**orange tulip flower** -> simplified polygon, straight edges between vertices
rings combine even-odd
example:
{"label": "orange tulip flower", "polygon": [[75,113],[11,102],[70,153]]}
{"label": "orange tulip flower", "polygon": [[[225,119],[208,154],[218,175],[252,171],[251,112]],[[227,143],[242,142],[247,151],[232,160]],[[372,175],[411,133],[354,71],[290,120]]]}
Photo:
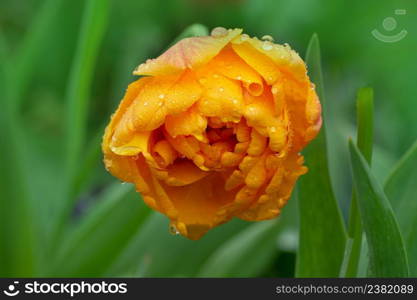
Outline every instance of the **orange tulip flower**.
{"label": "orange tulip flower", "polygon": [[186,38],[177,43],[156,59],[150,59],[136,68],[133,74],[145,76],[130,84],[124,97],[106,129],[102,145],[105,165],[108,171],[123,181],[134,183],[147,205],[164,214],[171,220],[171,229],[188,238],[197,240],[210,229],[235,217],[245,220],[258,221],[277,217],[288,200],[298,177],[308,171],[299,152],[316,136],[321,126],[321,107],[313,85],[307,75],[306,65],[296,52],[287,45],[274,44],[268,36],[262,40],[243,34],[241,29],[228,29],[214,28],[210,36]]}

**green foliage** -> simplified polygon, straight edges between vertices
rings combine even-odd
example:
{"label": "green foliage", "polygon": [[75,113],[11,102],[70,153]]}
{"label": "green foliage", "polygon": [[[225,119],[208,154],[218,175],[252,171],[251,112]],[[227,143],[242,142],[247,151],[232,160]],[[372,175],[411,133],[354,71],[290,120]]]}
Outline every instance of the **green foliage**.
{"label": "green foliage", "polygon": [[[301,277],[326,277],[337,276],[342,262],[346,238],[344,223],[336,200],[334,196],[328,169],[326,134],[326,119],[320,132],[316,138],[306,149],[304,153],[309,172],[299,180],[299,211],[300,227],[299,248],[297,258],[297,267],[296,276]],[[313,83],[315,83],[319,97],[325,110],[325,106],[319,42],[316,34],[311,39],[307,49],[306,62],[309,68],[309,74]]]}
{"label": "green foliage", "polygon": [[416,199],[417,165],[417,142],[415,142],[409,150],[400,160],[394,168],[391,174],[385,184],[385,193],[390,200],[403,235],[408,255],[410,270],[410,275],[414,277],[417,276],[417,203]]}
{"label": "green foliage", "polygon": [[358,148],[350,140],[349,145],[351,156],[354,181],[358,199],[358,204],[369,247],[369,253],[370,257],[369,268],[370,275],[376,277],[404,277],[408,276],[408,265],[406,253],[399,227],[389,202],[383,191],[382,187],[378,184],[371,172],[368,164]]}
{"label": "green foliage", "polygon": [[[358,125],[357,142],[358,147],[364,155],[370,165],[371,164],[373,141],[373,88],[363,88],[358,90],[357,101],[357,121]],[[346,262],[344,264],[346,268],[341,270],[341,277],[356,277],[363,238],[362,229],[362,222],[359,213],[356,191],[353,187],[349,221],[349,242],[346,246],[345,253],[345,258]]]}
{"label": "green foliage", "polygon": [[[229,277],[277,276],[289,274],[301,277],[364,276],[417,276],[417,203],[415,194],[417,178],[417,142],[394,164],[417,136],[415,100],[417,95],[414,82],[416,65],[414,49],[417,39],[410,35],[400,42],[387,45],[373,38],[369,33],[392,10],[389,4],[363,4],[346,8],[340,0],[332,2],[254,0],[186,5],[180,0],[113,1],[109,0],[29,0],[24,2],[5,0],[0,5],[0,164],[0,276],[48,276]],[[278,219],[256,223],[235,220],[214,229],[197,242],[169,234],[167,219],[147,207],[129,183],[123,185],[107,174],[101,162],[100,145],[104,127],[127,86],[134,78],[130,73],[140,62],[157,55],[178,39],[209,34],[208,26],[243,27],[250,35],[272,34],[281,43],[288,42],[296,49],[305,49],[312,32],[318,32],[323,50],[321,54],[317,34],[311,38],[306,55],[309,75],[315,84],[323,106],[323,127],[319,135],[304,151],[308,173],[300,178],[296,191]],[[357,99],[357,147],[351,141],[349,148],[345,147],[348,136],[354,135],[353,117],[355,108],[353,98],[357,88],[369,83],[375,88],[377,107],[374,121],[373,88],[359,89]],[[296,258],[296,268],[292,262],[284,263],[278,258],[287,254]],[[397,19],[399,25],[414,28],[417,22]],[[354,188],[350,187],[349,154]],[[325,101],[323,81],[327,82],[326,91],[329,101]],[[394,68],[401,70],[397,77],[391,75]],[[290,246],[284,244],[289,232],[291,241]],[[343,38],[335,37],[335,31],[344,33]],[[383,190],[379,181],[384,179],[388,173]],[[413,13],[413,7],[406,7],[408,13]],[[349,220],[347,232],[344,218]]]}

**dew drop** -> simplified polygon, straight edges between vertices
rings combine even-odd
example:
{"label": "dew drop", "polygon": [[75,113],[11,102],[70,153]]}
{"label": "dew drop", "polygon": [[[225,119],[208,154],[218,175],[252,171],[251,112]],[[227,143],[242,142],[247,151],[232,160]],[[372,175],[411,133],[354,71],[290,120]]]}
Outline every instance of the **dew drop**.
{"label": "dew drop", "polygon": [[220,87],[219,90],[220,92],[224,92],[224,88],[222,87]]}
{"label": "dew drop", "polygon": [[261,39],[265,41],[274,42],[274,38],[272,36],[268,35],[264,35]]}
{"label": "dew drop", "polygon": [[238,100],[237,99],[233,99],[232,101],[234,104],[238,104]]}
{"label": "dew drop", "polygon": [[242,80],[242,76],[237,76],[236,79],[238,80]]}
{"label": "dew drop", "polygon": [[143,106],[144,104],[144,106],[148,106],[148,102],[144,102]]}
{"label": "dew drop", "polygon": [[170,224],[169,227],[169,232],[173,235],[179,235],[180,233],[177,228],[174,224]]}
{"label": "dew drop", "polygon": [[274,94],[277,94],[278,92],[278,91],[277,87],[272,87],[271,91],[273,95]]}
{"label": "dew drop", "polygon": [[228,30],[223,27],[218,27],[214,28],[211,32],[211,36],[216,37],[223,37],[227,35],[228,34]]}
{"label": "dew drop", "polygon": [[160,94],[159,97],[159,99],[164,99],[165,97],[165,95],[164,94]]}
{"label": "dew drop", "polygon": [[270,129],[271,133],[277,132],[276,131],[276,127],[271,127]]}
{"label": "dew drop", "polygon": [[240,38],[242,40],[240,41],[245,41],[249,39],[250,37],[246,34],[242,34]]}
{"label": "dew drop", "polygon": [[272,49],[273,47],[273,45],[269,42],[264,42],[262,45],[262,49],[266,51],[268,51]]}

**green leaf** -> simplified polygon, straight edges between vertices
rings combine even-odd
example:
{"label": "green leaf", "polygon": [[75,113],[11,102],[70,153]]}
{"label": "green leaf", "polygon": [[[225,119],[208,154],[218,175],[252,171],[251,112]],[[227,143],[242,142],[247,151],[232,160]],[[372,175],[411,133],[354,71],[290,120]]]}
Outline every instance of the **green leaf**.
{"label": "green leaf", "polygon": [[180,236],[175,236],[169,233],[169,220],[164,216],[158,213],[153,213],[139,229],[135,236],[123,252],[111,267],[107,270],[106,275],[111,276],[119,274],[123,274],[126,270],[130,270],[129,276],[160,277],[192,277],[196,275],[201,265],[215,250],[227,240],[249,225],[247,222],[236,220],[229,222],[211,230],[201,239],[197,241],[192,241]]}
{"label": "green leaf", "polygon": [[390,204],[382,189],[372,174],[368,164],[356,145],[351,141],[349,141],[350,152],[354,183],[356,189],[359,209],[369,248],[370,263],[369,263],[371,275],[377,277],[404,277],[408,276],[408,266],[406,253],[399,227]]}
{"label": "green leaf", "polygon": [[54,226],[56,232],[53,235],[53,243],[57,242],[57,239],[67,219],[72,207],[75,198],[74,189],[75,179],[82,156],[82,149],[85,143],[85,136],[87,125],[87,114],[95,63],[98,55],[98,50],[104,35],[107,23],[109,11],[109,0],[87,0],[86,4],[77,47],[68,82],[66,100],[66,138],[64,176],[65,176],[66,184],[63,191],[64,199],[57,215],[56,225]]}
{"label": "green leaf", "polygon": [[248,227],[229,239],[224,243],[214,252],[210,256],[204,264],[197,276],[200,277],[255,277],[260,275],[265,268],[279,253],[277,240],[280,234],[286,229],[296,229],[296,212],[297,212],[295,195],[293,196],[283,210],[280,216],[275,220],[259,222]]}
{"label": "green leaf", "polygon": [[6,42],[0,31],[0,88],[2,92],[2,96],[0,100],[1,107],[0,112],[0,164],[1,168],[0,177],[0,189],[1,193],[0,202],[0,217],[1,221],[0,232],[0,275],[4,277],[25,277],[32,276],[34,272],[35,258],[35,233],[37,228],[31,215],[32,209],[30,199],[28,193],[28,185],[26,180],[23,150],[23,133],[19,118],[14,108],[15,94],[12,75],[13,73],[13,66],[7,56],[7,47]]}
{"label": "green leaf", "polygon": [[[357,145],[361,152],[367,160],[369,164],[371,164],[373,143],[373,88],[362,88],[358,90],[357,99],[357,124],[358,122]],[[359,212],[356,193],[356,192],[353,186],[351,205],[349,219],[349,235],[352,240],[352,244],[347,246],[346,250],[349,255],[346,259],[348,259],[345,264],[346,266],[345,272],[341,272],[341,277],[356,277],[357,273],[361,250],[362,240],[362,223]]]}
{"label": "green leaf", "polygon": [[[329,173],[327,153],[326,128],[325,121],[319,134],[304,151],[305,161],[309,169],[308,173],[300,178],[299,185],[299,209],[300,225],[299,248],[297,258],[296,277],[338,277],[344,254],[346,239],[346,234],[344,224],[339,207],[334,195]],[[316,88],[325,113],[325,106],[321,65],[319,41],[317,35],[313,35],[309,44],[306,56],[306,61],[309,68],[309,74]]]}
{"label": "green leaf", "polygon": [[14,76],[12,84],[16,94],[15,95],[16,99],[13,104],[16,110],[18,109],[24,99],[23,96],[29,84],[31,79],[36,71],[36,64],[38,61],[38,55],[43,53],[41,51],[49,51],[45,47],[46,42],[48,39],[51,26],[57,26],[54,22],[57,18],[58,13],[63,1],[61,0],[49,0],[44,2],[42,6],[36,14],[33,21],[30,25],[30,30],[28,30],[16,54],[18,54],[13,58],[15,62],[13,76]]}
{"label": "green leaf", "polygon": [[278,253],[276,242],[280,226],[277,220],[258,222],[250,226],[228,241],[220,247],[217,251],[212,254],[203,266],[201,272],[197,275],[200,277],[249,277],[256,276],[263,267],[270,262],[271,258]]}
{"label": "green leaf", "polygon": [[417,165],[417,140],[400,160],[393,169],[385,184],[385,192],[390,201],[397,218],[401,231],[403,235],[408,255],[410,270],[410,276],[417,277],[417,203],[416,199]]}
{"label": "green leaf", "polygon": [[97,59],[99,47],[104,36],[107,25],[109,10],[109,0],[87,0],[77,47],[71,71],[67,88],[66,129],[66,170],[69,182],[72,186],[78,163],[82,155],[81,151],[85,141],[86,123],[90,93],[94,71],[95,63]]}
{"label": "green leaf", "polygon": [[97,198],[98,203],[91,208],[89,213],[77,224],[73,230],[66,234],[66,237],[57,254],[57,259],[54,264],[54,268],[44,275],[51,276],[65,276],[94,277],[101,276],[103,273],[114,261],[126,246],[148,215],[150,211],[145,205],[131,184],[127,184],[115,183],[106,190],[101,197]]}

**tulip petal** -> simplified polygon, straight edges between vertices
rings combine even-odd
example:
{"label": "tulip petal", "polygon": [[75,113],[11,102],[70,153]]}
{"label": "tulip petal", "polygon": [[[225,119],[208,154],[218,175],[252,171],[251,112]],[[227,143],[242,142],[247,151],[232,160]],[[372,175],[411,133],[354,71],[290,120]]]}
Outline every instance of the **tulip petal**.
{"label": "tulip petal", "polygon": [[168,76],[161,78],[152,78],[141,90],[130,106],[119,121],[115,130],[116,138],[121,142],[127,142],[132,132],[153,130],[161,126],[164,123],[166,115],[179,113],[185,111],[190,107],[201,97],[202,89],[191,72],[185,72],[179,75]]}
{"label": "tulip petal", "polygon": [[260,73],[267,82],[267,83],[271,85],[277,81],[282,74],[292,77],[300,81],[305,81],[307,78],[306,74],[307,70],[305,64],[298,54],[287,45],[274,44],[268,41],[262,41],[256,38],[241,39],[245,35],[242,35],[241,38],[237,38],[232,41],[232,47],[241,58],[253,68]]}
{"label": "tulip petal", "polygon": [[207,125],[207,119],[200,114],[197,108],[194,106],[185,112],[177,114],[172,115],[168,115],[165,122],[165,128],[168,133],[174,138],[179,135],[190,135],[194,136],[197,140],[201,141],[204,139],[204,135]]}
{"label": "tulip petal", "polygon": [[209,117],[216,117],[222,122],[239,122],[243,113],[244,105],[242,94],[242,89],[240,83],[223,76],[216,73],[208,73],[199,80],[204,89],[204,92],[201,98],[197,103],[197,108],[201,113],[203,115]]}
{"label": "tulip petal", "polygon": [[156,59],[151,59],[140,65],[133,72],[134,75],[149,75],[156,76],[174,74],[185,70],[186,69],[194,69],[206,63],[221,51],[228,43],[242,32],[241,28],[240,29],[228,30],[224,36],[207,36],[186,38],[180,41],[170,48]]}
{"label": "tulip petal", "polygon": [[198,70],[198,75],[203,75],[204,77],[204,72],[210,72],[206,70],[216,70],[222,75],[230,79],[241,81],[246,89],[253,95],[258,96],[262,94],[264,88],[262,79],[258,73],[246,63],[243,59],[239,57],[231,47],[226,47],[205,66],[200,70]]}
{"label": "tulip petal", "polygon": [[259,221],[273,218],[279,215],[283,206],[286,204],[291,195],[292,190],[298,177],[306,172],[307,168],[303,166],[303,158],[298,154],[291,154],[279,167],[262,194],[258,197],[257,201],[254,201],[249,208],[239,214],[238,217],[244,220]]}
{"label": "tulip petal", "polygon": [[176,226],[181,233],[191,239],[198,239],[211,228],[230,219],[232,216],[226,216],[222,219],[218,219],[217,212],[226,205],[232,202],[235,197],[236,191],[225,191],[216,187],[224,186],[224,180],[220,173],[210,173],[209,175],[198,181],[182,188],[166,186],[165,189],[178,213],[178,217],[171,220],[176,224],[181,223],[186,227],[182,229],[181,226]]}

